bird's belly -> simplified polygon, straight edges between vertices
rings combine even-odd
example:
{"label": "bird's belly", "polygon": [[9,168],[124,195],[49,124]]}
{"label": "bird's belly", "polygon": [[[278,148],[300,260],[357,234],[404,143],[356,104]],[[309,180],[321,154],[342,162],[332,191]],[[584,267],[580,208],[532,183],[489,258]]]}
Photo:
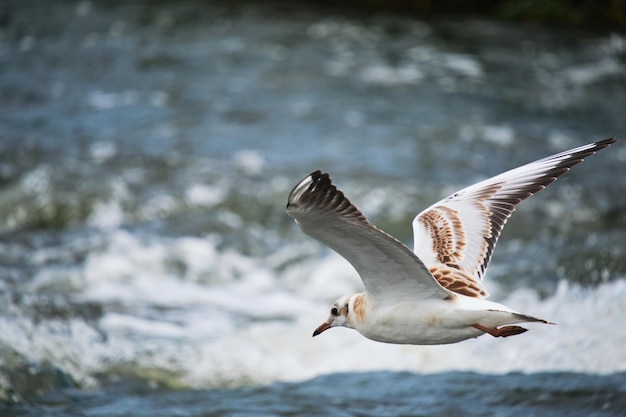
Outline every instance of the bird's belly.
{"label": "bird's belly", "polygon": [[413,314],[397,314],[400,312],[379,312],[371,316],[367,323],[362,323],[355,329],[367,338],[381,342],[399,344],[427,345],[456,343],[463,340],[480,336],[483,332],[475,328],[466,319],[461,319],[456,315],[438,311],[434,311],[410,312]]}

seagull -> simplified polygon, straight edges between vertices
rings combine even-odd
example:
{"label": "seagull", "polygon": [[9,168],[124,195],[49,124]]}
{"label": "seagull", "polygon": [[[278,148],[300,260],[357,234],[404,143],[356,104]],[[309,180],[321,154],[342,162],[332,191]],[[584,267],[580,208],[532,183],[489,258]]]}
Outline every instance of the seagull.
{"label": "seagull", "polygon": [[287,211],[303,232],[328,246],[344,257],[357,271],[364,285],[364,292],[342,296],[331,305],[329,318],[314,330],[314,337],[334,327],[348,327],[375,341],[397,344],[430,345],[455,343],[486,334],[496,337],[507,337],[523,333],[528,330],[515,324],[527,322],[554,323],[515,311],[501,304],[487,300],[488,293],[483,284],[483,279],[497,241],[506,222],[519,203],[546,187],[573,166],[615,142],[614,137],[549,156],[508,171],[458,191],[422,211],[413,219],[414,250],[372,224],[333,184],[329,175],[318,170],[307,176],[295,186],[288,196]]}

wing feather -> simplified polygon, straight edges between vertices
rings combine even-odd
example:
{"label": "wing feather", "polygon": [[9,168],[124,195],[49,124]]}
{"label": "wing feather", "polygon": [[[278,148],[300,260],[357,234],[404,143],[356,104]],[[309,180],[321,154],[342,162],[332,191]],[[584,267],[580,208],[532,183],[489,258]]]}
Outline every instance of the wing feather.
{"label": "wing feather", "polygon": [[[455,268],[469,275],[476,285],[480,285],[503,227],[519,203],[543,189],[572,167],[598,151],[611,145],[616,138],[610,138],[550,156],[506,172],[463,189],[440,201],[418,214],[413,221],[414,237],[414,251],[423,262],[431,268]],[[476,296],[485,297],[485,292]]]}
{"label": "wing feather", "polygon": [[366,290],[371,297],[382,303],[394,303],[403,299],[450,298],[452,294],[441,286],[422,262],[409,248],[391,236],[372,225],[363,215],[332,183],[328,174],[317,171],[305,178],[293,188],[288,198],[287,211],[295,220],[303,232],[315,238],[337,252],[350,262],[360,275]]}

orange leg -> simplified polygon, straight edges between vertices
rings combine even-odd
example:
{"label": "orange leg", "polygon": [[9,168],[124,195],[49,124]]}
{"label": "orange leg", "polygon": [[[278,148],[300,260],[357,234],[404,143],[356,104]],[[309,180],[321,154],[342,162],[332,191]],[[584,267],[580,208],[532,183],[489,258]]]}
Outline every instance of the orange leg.
{"label": "orange leg", "polygon": [[506,337],[515,335],[523,333],[527,331],[525,328],[517,326],[506,326],[498,328],[488,328],[479,324],[475,324],[473,327],[491,335],[494,337]]}

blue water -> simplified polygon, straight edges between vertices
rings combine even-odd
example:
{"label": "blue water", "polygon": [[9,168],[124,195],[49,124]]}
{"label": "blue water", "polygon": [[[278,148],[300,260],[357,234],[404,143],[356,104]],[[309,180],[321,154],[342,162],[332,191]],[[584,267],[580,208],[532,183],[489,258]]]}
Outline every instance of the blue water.
{"label": "blue water", "polygon": [[626,132],[626,32],[539,27],[461,18],[429,20],[289,4],[275,5],[189,1],[142,3],[4,1],[0,9],[0,141],[0,410],[2,415],[180,415],[520,415],[625,415],[626,330],[622,324],[626,281],[626,182],[623,178],[626,150],[621,140],[566,174],[547,190],[520,206],[504,230],[485,282],[494,299],[523,312],[557,322],[557,326],[533,325],[528,333],[503,340],[484,337],[450,346],[393,346],[370,341],[347,329],[336,329],[311,340],[312,330],[325,318],[330,301],[361,288],[359,279],[345,261],[300,232],[284,210],[289,189],[311,171],[322,168],[374,224],[410,244],[410,222],[418,211],[463,186],[549,154]]}
{"label": "blue water", "polygon": [[16,405],[2,409],[6,416],[168,416],[176,415],[193,416],[373,416],[429,416],[436,415],[457,416],[620,416],[626,409],[626,375],[622,373],[602,377],[588,374],[562,373],[515,374],[490,376],[473,373],[452,372],[429,375],[418,375],[405,372],[377,372],[373,373],[344,373],[318,377],[303,383],[276,383],[268,386],[225,389],[182,391],[169,391],[149,390],[138,386],[94,392],[65,392],[44,398],[37,406]]}

